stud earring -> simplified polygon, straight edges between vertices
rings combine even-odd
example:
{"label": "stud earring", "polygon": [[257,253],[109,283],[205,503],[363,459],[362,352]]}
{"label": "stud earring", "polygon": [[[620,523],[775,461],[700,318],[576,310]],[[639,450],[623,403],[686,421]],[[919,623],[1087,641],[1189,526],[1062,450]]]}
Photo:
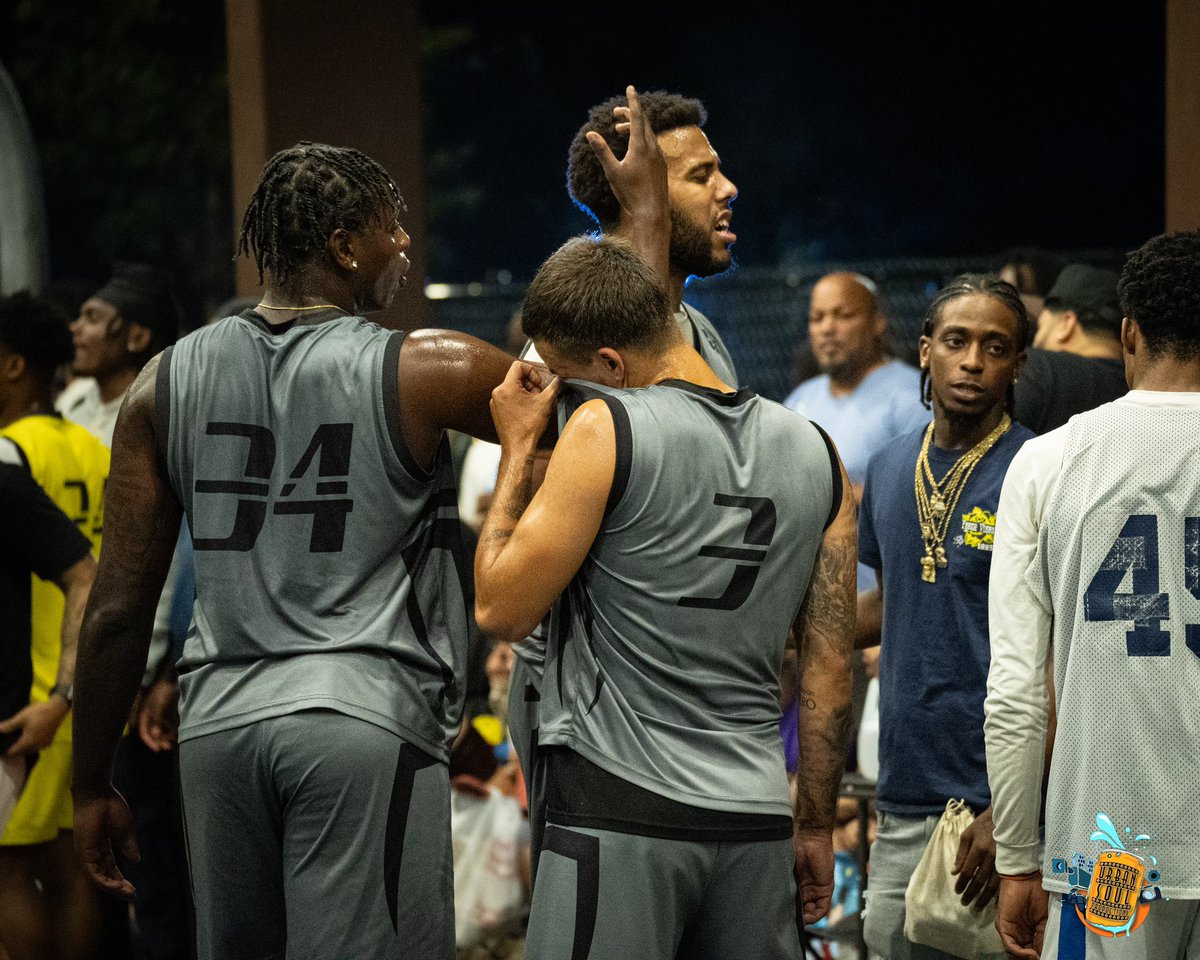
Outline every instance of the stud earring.
{"label": "stud earring", "polygon": [[352,268],[357,269],[358,265],[356,260],[352,261]]}

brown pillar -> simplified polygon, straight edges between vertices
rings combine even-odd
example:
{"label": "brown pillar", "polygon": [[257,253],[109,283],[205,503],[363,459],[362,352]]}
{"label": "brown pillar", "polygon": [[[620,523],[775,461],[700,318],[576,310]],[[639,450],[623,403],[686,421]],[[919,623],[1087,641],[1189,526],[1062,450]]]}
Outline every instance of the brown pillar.
{"label": "brown pillar", "polygon": [[1173,231],[1200,228],[1200,3],[1195,0],[1167,0],[1166,33],[1166,199],[1165,208],[1166,230]]}
{"label": "brown pillar", "polygon": [[[304,139],[358,148],[382,164],[394,176],[408,207],[401,221],[411,237],[409,284],[389,311],[372,317],[387,326],[412,328],[424,321],[424,217],[419,74],[419,21],[417,0],[359,0],[344,4],[318,0],[226,0],[232,151],[234,221],[238,228],[265,161],[276,151]],[[240,257],[237,264],[238,295],[255,296],[259,290],[257,271],[250,261]]]}

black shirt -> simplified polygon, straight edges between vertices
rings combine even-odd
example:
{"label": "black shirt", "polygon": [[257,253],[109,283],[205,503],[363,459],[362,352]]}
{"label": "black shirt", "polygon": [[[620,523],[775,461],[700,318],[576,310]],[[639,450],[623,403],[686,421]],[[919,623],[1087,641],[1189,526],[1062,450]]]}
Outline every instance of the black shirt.
{"label": "black shirt", "polygon": [[[90,552],[90,543],[35,482],[25,469],[0,462],[0,529],[4,545],[0,552],[0,718],[7,719],[28,704],[32,682],[31,643],[31,571],[46,580],[55,580]],[[16,731],[0,737],[0,754],[7,750],[20,734]]]}
{"label": "black shirt", "polygon": [[1123,396],[1128,390],[1122,360],[1089,358],[1063,351],[1048,351],[1032,347],[1027,350],[1026,361],[1015,387],[1015,404],[1014,419],[1040,435],[1063,425],[1075,414],[1087,411]]}

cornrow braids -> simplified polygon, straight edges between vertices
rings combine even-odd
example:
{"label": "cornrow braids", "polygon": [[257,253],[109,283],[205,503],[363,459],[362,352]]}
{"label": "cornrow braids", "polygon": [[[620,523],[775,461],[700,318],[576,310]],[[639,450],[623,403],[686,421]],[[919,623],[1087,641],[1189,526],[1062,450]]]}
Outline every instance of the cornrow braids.
{"label": "cornrow braids", "polygon": [[239,239],[239,254],[254,257],[261,284],[268,273],[275,283],[283,283],[321,252],[333,231],[339,228],[354,232],[373,222],[386,226],[388,218],[407,209],[394,181],[380,164],[354,148],[303,141],[272,156],[264,167],[260,181],[246,209]]}
{"label": "cornrow braids", "polygon": [[[1016,288],[993,274],[968,274],[958,275],[940,290],[930,305],[925,316],[921,336],[931,337],[947,303],[964,296],[979,294],[990,296],[998,300],[1011,311],[1017,321],[1016,342],[1019,351],[1024,349],[1030,338],[1030,321],[1023,302]],[[932,390],[928,367],[920,370],[920,394],[923,405],[930,410],[932,403]],[[1013,384],[1009,384],[1006,401],[1006,410],[1011,415],[1014,409],[1015,399]]]}

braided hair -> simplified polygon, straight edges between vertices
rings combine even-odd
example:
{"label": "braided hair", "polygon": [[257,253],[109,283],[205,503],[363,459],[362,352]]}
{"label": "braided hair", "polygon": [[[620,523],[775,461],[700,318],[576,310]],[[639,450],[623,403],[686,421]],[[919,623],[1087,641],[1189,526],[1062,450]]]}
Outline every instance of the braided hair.
{"label": "braided hair", "polygon": [[238,246],[240,254],[254,257],[261,284],[265,272],[277,283],[284,283],[323,249],[329,237],[339,227],[354,233],[373,221],[385,227],[393,209],[398,213],[406,209],[395,182],[380,164],[356,149],[303,141],[270,157],[244,215]]}
{"label": "braided hair", "polygon": [[[979,294],[993,297],[1010,310],[1017,322],[1015,342],[1019,353],[1030,340],[1030,321],[1023,302],[1016,288],[992,274],[966,274],[958,275],[940,290],[928,308],[922,328],[922,336],[932,338],[935,326],[940,320],[946,304],[960,297]],[[932,390],[929,371],[927,366],[920,371],[920,389],[921,401],[927,409],[931,408]],[[1006,402],[1006,411],[1012,414],[1015,402],[1013,384],[1009,384]]]}

